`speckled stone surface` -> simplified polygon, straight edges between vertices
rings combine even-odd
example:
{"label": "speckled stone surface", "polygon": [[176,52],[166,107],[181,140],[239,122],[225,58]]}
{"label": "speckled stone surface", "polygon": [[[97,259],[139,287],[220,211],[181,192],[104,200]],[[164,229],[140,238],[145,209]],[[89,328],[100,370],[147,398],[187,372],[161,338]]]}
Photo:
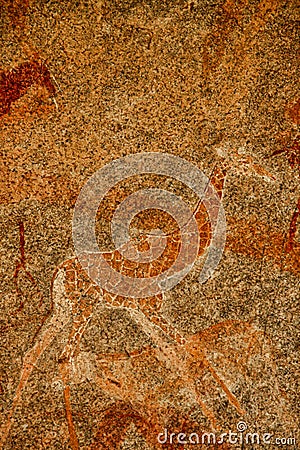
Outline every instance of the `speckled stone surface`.
{"label": "speckled stone surface", "polygon": [[[0,448],[4,450],[43,449],[133,449],[218,448],[222,449],[299,448],[299,365],[300,236],[299,57],[299,2],[266,0],[258,1],[106,0],[0,0],[1,45],[0,50],[0,221],[1,225],[0,306]],[[225,177],[220,184],[227,225],[226,243],[222,258],[212,277],[202,285],[197,281],[207,250],[205,245],[199,262],[181,282],[165,294],[158,313],[186,340],[182,344],[143,318],[133,315],[129,307],[101,303],[103,295],[94,289],[85,302],[79,283],[86,287],[88,282],[74,262],[75,251],[72,238],[72,218],[78,193],[92,174],[117,158],[144,152],[171,153],[194,164],[216,185],[215,172],[222,169]],[[197,203],[194,193],[181,183],[157,175],[137,176],[117,184],[98,211],[97,238],[102,251],[113,251],[110,233],[111,212],[129,194],[142,187],[167,189],[184,199],[193,211]],[[70,336],[87,310],[89,315],[72,356],[63,357]],[[54,332],[59,299],[69,306],[79,302],[69,315],[57,314],[63,325]],[[200,445],[178,443],[178,433],[198,433]],[[149,216],[139,221],[155,228],[166,219]],[[158,435],[168,429],[167,443],[158,442]],[[213,433],[217,443],[208,442],[202,433]],[[229,431],[238,434],[238,443],[228,441]],[[68,288],[59,275],[68,272]],[[222,444],[221,433],[228,433]],[[71,259],[69,266],[59,266]]]}

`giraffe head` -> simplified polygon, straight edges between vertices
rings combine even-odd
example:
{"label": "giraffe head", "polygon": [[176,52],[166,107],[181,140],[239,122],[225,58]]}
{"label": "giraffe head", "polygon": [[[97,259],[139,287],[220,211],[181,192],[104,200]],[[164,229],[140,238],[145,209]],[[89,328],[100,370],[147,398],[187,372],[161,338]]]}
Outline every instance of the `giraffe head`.
{"label": "giraffe head", "polygon": [[258,176],[263,178],[269,181],[275,181],[276,179],[272,174],[254,160],[254,158],[246,152],[246,147],[242,145],[237,147],[237,148],[229,143],[225,143],[223,146],[216,149],[218,157],[220,157],[224,166],[225,166],[228,171],[232,169],[238,173],[244,176]]}

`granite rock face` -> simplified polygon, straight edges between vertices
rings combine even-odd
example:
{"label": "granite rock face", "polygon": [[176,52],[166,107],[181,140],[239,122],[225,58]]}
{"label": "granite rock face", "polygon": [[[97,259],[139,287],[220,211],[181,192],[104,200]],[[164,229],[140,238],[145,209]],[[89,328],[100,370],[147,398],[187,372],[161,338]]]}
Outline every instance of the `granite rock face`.
{"label": "granite rock face", "polygon": [[[300,245],[299,54],[299,4],[295,1],[182,1],[88,0],[72,1],[0,0],[1,45],[0,50],[0,140],[1,144],[0,213],[1,228],[0,327],[0,449],[97,449],[254,448],[298,448],[299,386],[298,364],[299,356]],[[87,254],[78,254],[74,229],[81,224],[79,239],[86,235]],[[106,176],[92,183],[84,200],[79,194],[94,174],[105,168]],[[92,253],[86,226],[95,227],[95,239],[102,255]],[[127,284],[121,290],[117,280],[110,287],[97,282],[114,280],[111,270],[121,274]],[[126,165],[127,158],[140,153],[132,174]],[[204,267],[213,268],[205,282],[198,282]],[[121,158],[118,175],[107,165]],[[129,243],[122,240],[126,219],[129,225]],[[153,278],[166,273],[160,281],[156,292],[152,284]],[[109,188],[101,202],[97,200],[106,182]],[[166,198],[154,188],[171,193]],[[192,230],[197,230],[199,240],[194,241]],[[121,238],[116,250],[113,237]],[[169,271],[177,260],[175,275]],[[203,196],[196,189],[202,182]],[[164,153],[172,157],[165,164]],[[134,196],[143,189],[142,198]],[[147,280],[143,286],[135,280]],[[150,162],[152,152],[158,156]]]}

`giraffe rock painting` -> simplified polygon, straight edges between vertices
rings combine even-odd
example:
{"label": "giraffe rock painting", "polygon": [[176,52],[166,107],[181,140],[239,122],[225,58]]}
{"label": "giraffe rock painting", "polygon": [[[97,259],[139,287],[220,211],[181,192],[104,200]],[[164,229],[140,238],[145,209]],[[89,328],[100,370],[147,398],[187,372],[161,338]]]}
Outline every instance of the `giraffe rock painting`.
{"label": "giraffe rock painting", "polygon": [[299,347],[298,343],[300,274],[299,106],[298,29],[296,3],[279,0],[187,0],[84,0],[76,1],[0,0],[0,342],[0,450],[135,450],[288,448],[299,448]]}
{"label": "giraffe rock painting", "polygon": [[[225,359],[231,368],[230,372],[247,378],[247,366],[260,338],[260,332],[250,323],[239,321],[225,321],[202,332],[191,336],[184,336],[174,324],[170,323],[160,312],[164,299],[164,293],[150,297],[138,298],[113,294],[98,286],[88,275],[81,260],[72,258],[59,265],[52,278],[51,293],[53,308],[51,314],[36,336],[33,346],[27,352],[24,358],[20,378],[8,416],[2,430],[2,446],[8,437],[16,408],[20,403],[28,381],[41,356],[51,344],[55,337],[71,322],[72,324],[68,339],[58,360],[67,420],[70,443],[73,450],[80,448],[72,412],[71,391],[76,384],[88,379],[97,384],[117,402],[122,402],[132,408],[132,420],[142,421],[148,431],[144,430],[148,439],[153,430],[159,430],[160,424],[167,423],[168,414],[160,405],[160,399],[170,390],[182,389],[187,390],[192,399],[191,407],[198,408],[207,420],[211,429],[218,430],[220,426],[216,414],[205,398],[205,378],[210,375],[210,389],[220,389],[232,407],[240,417],[245,417],[247,413],[239,400],[231,390],[228,374],[223,378],[209,356],[210,352]],[[80,343],[93,317],[94,311],[98,308],[115,308],[128,312],[132,320],[146,333],[152,344],[146,348],[123,355],[102,355],[92,353],[85,356],[80,352]],[[131,262],[122,255],[122,249],[103,253],[105,260],[117,271],[131,277],[150,277],[168,268],[177,257],[180,246],[180,234],[171,220],[166,248],[156,261],[142,264]],[[153,359],[164,369],[170,372],[162,385],[155,389],[149,380],[150,391],[145,384],[141,385],[137,375],[139,367],[151,366]],[[194,212],[201,240],[197,252],[200,259],[210,245],[211,235],[210,223],[204,206],[201,201]],[[219,166],[214,169],[211,179],[218,195],[222,197],[228,163],[223,159]],[[146,252],[150,244],[145,233],[149,226],[156,228],[155,215],[143,221],[144,227],[140,236],[132,237],[132,244]],[[241,339],[243,347],[230,349],[229,353],[222,350],[221,340],[231,337]],[[265,170],[248,160],[241,169],[243,173],[255,173],[260,176],[270,175]],[[148,413],[152,416],[151,423],[144,422]],[[98,441],[101,434],[100,428],[96,433]]]}

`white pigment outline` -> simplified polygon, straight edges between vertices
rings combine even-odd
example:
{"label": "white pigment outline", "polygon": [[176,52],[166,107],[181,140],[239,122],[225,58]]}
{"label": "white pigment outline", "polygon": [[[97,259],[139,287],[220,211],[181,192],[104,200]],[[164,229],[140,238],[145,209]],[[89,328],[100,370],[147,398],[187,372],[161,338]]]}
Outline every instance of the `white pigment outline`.
{"label": "white pigment outline", "polygon": [[[115,160],[101,168],[89,178],[79,193],[75,206],[72,224],[73,240],[77,258],[92,280],[102,288],[114,294],[121,295],[126,297],[145,298],[171,289],[183,279],[193,266],[197,257],[199,242],[199,232],[193,212],[189,210],[189,220],[186,220],[188,212],[184,203],[177,195],[158,189],[148,189],[136,191],[143,194],[136,198],[135,211],[141,211],[151,207],[161,209],[170,213],[180,225],[180,229],[182,237],[186,236],[185,241],[186,247],[182,254],[183,260],[178,262],[179,256],[171,268],[156,277],[146,278],[136,278],[128,277],[114,270],[106,261],[99,250],[95,232],[96,217],[99,205],[111,188],[130,177],[145,174],[152,174],[172,177],[192,189],[203,203],[208,214],[211,226],[212,235],[205,262],[199,276],[199,283],[203,283],[209,279],[220,262],[224,250],[226,238],[226,223],[225,212],[221,201],[213,185],[205,174],[191,163],[179,157],[166,153],[150,152],[129,155]],[[120,221],[120,207],[127,199],[117,208],[114,217],[119,215],[119,220],[112,221],[114,241],[120,245],[119,251],[124,250],[128,243],[129,235]],[[165,242],[164,233],[156,237],[162,247]],[[124,220],[128,222],[130,215],[126,217],[126,208],[123,207]],[[164,208],[159,207],[157,199],[160,195]],[[97,274],[90,270],[90,266],[98,268]],[[172,204],[177,202],[175,209],[175,218]],[[184,268],[179,268],[182,264],[184,261]],[[165,192],[165,197],[160,193]]]}

